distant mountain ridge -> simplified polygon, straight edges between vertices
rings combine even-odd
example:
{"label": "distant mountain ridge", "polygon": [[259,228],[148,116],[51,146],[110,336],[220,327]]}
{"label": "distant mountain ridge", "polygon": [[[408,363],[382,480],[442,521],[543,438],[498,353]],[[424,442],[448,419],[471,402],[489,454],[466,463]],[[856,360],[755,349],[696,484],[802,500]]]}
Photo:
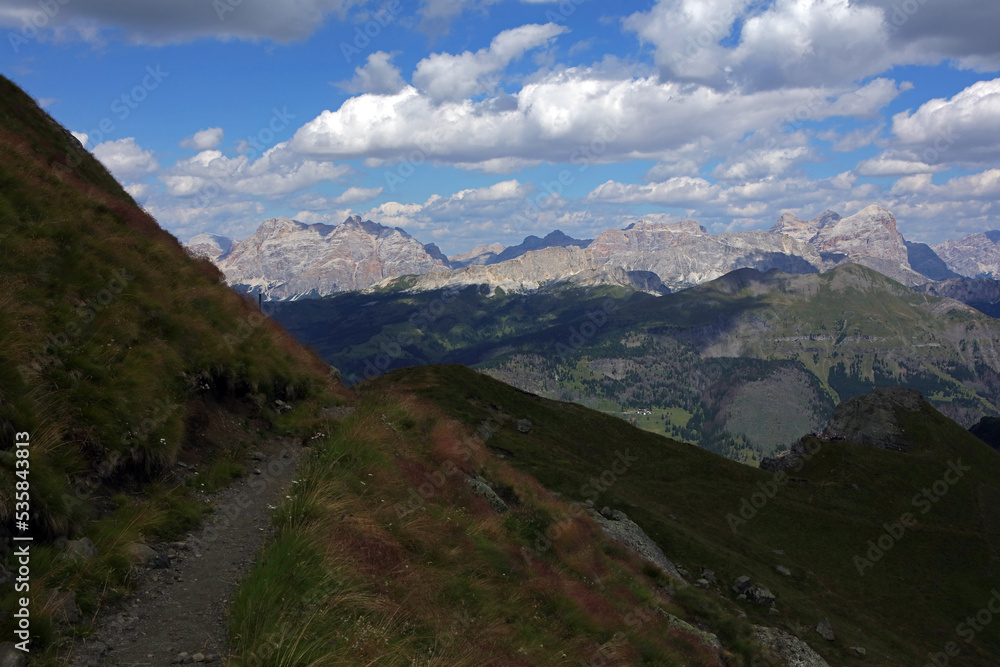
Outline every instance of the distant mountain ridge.
{"label": "distant mountain ridge", "polygon": [[973,278],[983,277],[1000,279],[1000,232],[995,230],[982,233],[971,234],[959,240],[949,240],[934,246],[933,250],[945,261],[949,269],[962,276]]}
{"label": "distant mountain ridge", "polygon": [[[1000,275],[1000,232],[979,234],[933,246],[907,241],[898,229],[894,214],[881,206],[871,205],[847,218],[828,210],[809,221],[785,212],[770,229],[712,234],[694,219],[670,223],[645,220],[602,232],[596,239],[575,239],[556,229],[544,237],[528,236],[518,246],[484,245],[449,258],[434,244],[422,244],[399,228],[393,229],[354,215],[338,226],[309,225],[286,218],[265,220],[255,234],[241,242],[210,234],[197,235],[186,244],[190,253],[209,258],[223,271],[229,284],[238,290],[263,294],[269,301],[320,297],[345,291],[369,288],[405,275],[436,275],[409,283],[410,290],[434,289],[443,285],[485,284],[494,289],[529,291],[550,283],[626,285],[638,280],[639,288],[653,292],[674,291],[699,285],[739,269],[778,270],[791,274],[821,273],[848,262],[864,265],[910,287],[965,276]],[[488,271],[470,268],[478,266],[501,267]]]}
{"label": "distant mountain ridge", "polygon": [[323,296],[338,292],[365,288],[386,278],[408,274],[420,274],[447,268],[446,259],[435,246],[425,246],[401,229],[388,227],[353,216],[336,226],[318,224],[308,225],[286,218],[275,218],[265,221],[252,236],[239,243],[217,263],[230,285],[240,291],[262,294],[271,301]]}

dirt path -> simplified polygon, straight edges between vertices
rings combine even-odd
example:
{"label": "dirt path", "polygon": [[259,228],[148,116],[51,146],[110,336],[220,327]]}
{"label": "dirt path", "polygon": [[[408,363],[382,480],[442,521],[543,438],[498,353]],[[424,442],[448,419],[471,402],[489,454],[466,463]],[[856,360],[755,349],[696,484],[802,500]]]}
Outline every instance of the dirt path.
{"label": "dirt path", "polygon": [[[227,611],[238,584],[246,575],[270,530],[271,508],[283,501],[295,476],[305,448],[289,440],[275,443],[263,451],[264,459],[250,462],[249,468],[258,470],[211,497],[216,510],[200,529],[182,542],[152,546],[171,560],[169,568],[141,570],[139,586],[131,598],[98,620],[98,632],[76,647],[71,663],[75,667],[96,667],[105,665],[157,667],[188,662],[219,664],[225,661],[227,649]],[[177,660],[181,653],[187,653],[186,659]]]}

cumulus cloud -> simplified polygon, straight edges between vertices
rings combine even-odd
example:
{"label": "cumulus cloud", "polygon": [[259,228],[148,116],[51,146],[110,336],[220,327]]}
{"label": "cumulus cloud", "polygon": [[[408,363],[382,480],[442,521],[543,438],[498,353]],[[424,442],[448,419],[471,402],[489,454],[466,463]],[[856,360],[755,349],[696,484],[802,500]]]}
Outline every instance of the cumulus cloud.
{"label": "cumulus cloud", "polygon": [[498,104],[496,98],[437,102],[411,85],[394,95],[361,95],[348,99],[338,110],[326,111],[297,130],[289,146],[302,154],[339,160],[363,157],[371,167],[407,159],[472,166],[495,171],[500,167],[518,168],[530,162],[565,162],[580,166],[634,159],[648,159],[665,162],[691,158],[690,152],[722,154],[748,134],[766,127],[779,131],[786,116],[802,106],[811,114],[827,113],[826,90],[794,89],[741,94],[641,77],[608,76],[599,68],[566,68],[540,75]]}
{"label": "cumulus cloud", "polygon": [[897,156],[890,154],[883,154],[874,158],[863,161],[857,166],[856,171],[861,176],[902,176],[929,173],[941,171],[943,167],[929,164],[905,155]]}
{"label": "cumulus cloud", "polygon": [[380,195],[383,190],[382,187],[369,188],[351,187],[333,200],[336,204],[343,205],[355,204],[371,200]]}
{"label": "cumulus cloud", "polygon": [[406,84],[401,75],[400,70],[391,63],[392,55],[382,51],[378,51],[369,55],[364,65],[355,68],[355,75],[351,80],[338,84],[347,91],[353,93],[394,94],[399,92]]}
{"label": "cumulus cloud", "polygon": [[741,0],[659,0],[649,11],[636,12],[624,20],[623,26],[654,47],[656,63],[665,79],[700,82],[717,87],[738,86],[752,91],[789,86],[838,86],[880,73],[894,65],[935,64],[953,58],[965,67],[989,71],[1000,69],[1000,44],[995,37],[1000,20],[1000,5],[973,0],[958,0],[946,3],[923,0],[775,0],[771,4]]}
{"label": "cumulus cloud", "polygon": [[1000,159],[1000,78],[975,83],[949,99],[933,99],[923,104],[915,111],[905,111],[894,116],[892,120],[892,130],[899,146],[907,148],[924,157],[926,161],[933,163],[941,161],[978,163],[993,162]]}
{"label": "cumulus cloud", "polygon": [[563,26],[550,23],[543,25],[526,25],[500,32],[492,41],[489,47],[475,52],[466,51],[457,55],[442,53],[431,54],[419,62],[413,75],[413,84],[435,101],[455,101],[493,90],[496,85],[499,74],[513,61],[523,56],[526,52],[546,45],[557,36],[568,30]]}
{"label": "cumulus cloud", "polygon": [[246,154],[230,158],[217,150],[205,150],[190,158],[180,160],[161,177],[170,195],[178,197],[192,197],[198,195],[238,194],[269,197],[292,194],[326,181],[338,180],[351,172],[350,167],[324,161],[306,160],[287,150],[285,143],[279,143],[253,162]]}
{"label": "cumulus cloud", "polygon": [[147,175],[158,170],[159,166],[151,150],[142,150],[133,137],[112,141],[108,141],[97,145],[92,151],[94,156],[105,165],[118,180],[124,182],[139,181]]}
{"label": "cumulus cloud", "polygon": [[193,135],[184,139],[180,143],[181,147],[193,149],[200,151],[216,148],[222,141],[224,136],[223,128],[219,127],[212,127],[197,132]]}

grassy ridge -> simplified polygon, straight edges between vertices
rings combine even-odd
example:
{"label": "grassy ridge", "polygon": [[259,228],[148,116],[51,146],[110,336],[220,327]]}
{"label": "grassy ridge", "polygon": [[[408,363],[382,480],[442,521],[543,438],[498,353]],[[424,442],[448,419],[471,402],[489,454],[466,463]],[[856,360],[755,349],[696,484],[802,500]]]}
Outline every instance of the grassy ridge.
{"label": "grassy ridge", "polygon": [[[0,76],[0,402],[0,525],[7,536],[13,529],[16,468],[14,433],[30,433],[30,534],[37,540],[32,563],[33,648],[55,648],[59,638],[44,601],[51,590],[73,591],[85,616],[129,590],[132,571],[122,551],[130,541],[176,537],[198,523],[205,504],[170,472],[179,456],[205,466],[206,477],[224,476],[237,472],[235,445],[302,429],[309,402],[337,403],[339,390],[328,380],[327,367],[221,283],[221,275],[208,262],[188,257],[178,242],[139,207],[100,164],[14,84]],[[97,559],[83,563],[58,559],[54,539],[90,537],[99,549]],[[271,409],[276,398],[301,404],[299,412],[280,417]],[[5,587],[0,599],[3,609],[13,608],[13,591]],[[0,630],[9,637],[14,621],[4,615]],[[233,426],[226,434],[217,428],[223,421]]]}
{"label": "grassy ridge", "polygon": [[[778,594],[778,618],[750,606],[750,620],[778,624],[799,632],[829,616],[840,639],[834,644],[810,642],[835,665],[849,661],[848,645],[864,646],[878,664],[914,665],[957,638],[956,625],[982,608],[1000,581],[995,555],[1000,548],[995,527],[1000,455],[928,406],[919,414],[905,416],[910,432],[920,434],[919,447],[907,455],[841,442],[815,442],[819,452],[743,524],[731,520],[754,494],[774,479],[772,475],[634,428],[625,423],[574,404],[559,403],[527,394],[459,366],[404,369],[376,381],[413,389],[471,428],[487,420],[501,424],[487,444],[507,453],[509,462],[573,501],[587,496],[617,450],[627,448],[642,461],[599,494],[597,502],[622,509],[650,534],[667,554],[692,569],[713,568],[726,583],[746,573]],[[895,522],[908,511],[919,521],[882,557],[860,575],[854,557],[865,557],[869,540],[879,540],[885,522]],[[963,664],[990,665],[1000,653],[1000,629],[990,625],[962,650]],[[952,460],[972,468],[924,515],[913,496],[942,479]],[[529,435],[515,429],[517,419],[529,419],[534,425]],[[778,563],[793,570],[790,579],[775,573]]]}
{"label": "grassy ridge", "polygon": [[[318,442],[291,499],[276,518],[277,533],[235,601],[232,628],[237,657],[233,665],[717,665],[720,654],[704,645],[696,625],[718,632],[730,665],[746,665],[765,656],[752,646],[749,625],[737,616],[733,605],[692,589],[675,589],[656,569],[642,564],[605,539],[590,518],[570,518],[568,506],[526,474],[494,457],[474,434],[427,401],[384,385],[363,393],[357,413],[343,422],[329,440]],[[471,491],[464,478],[477,473],[501,491],[510,509],[501,515]],[[552,542],[539,550],[538,538],[548,533]]]}

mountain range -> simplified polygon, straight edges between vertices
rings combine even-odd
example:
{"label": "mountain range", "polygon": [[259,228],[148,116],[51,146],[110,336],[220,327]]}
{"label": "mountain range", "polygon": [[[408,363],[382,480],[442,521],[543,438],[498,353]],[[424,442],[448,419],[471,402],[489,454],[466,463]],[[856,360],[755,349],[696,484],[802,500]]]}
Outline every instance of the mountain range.
{"label": "mountain range", "polygon": [[862,264],[911,287],[942,280],[1000,275],[1000,232],[973,235],[934,246],[906,241],[898,229],[893,213],[874,204],[847,218],[829,210],[808,221],[786,212],[770,229],[712,234],[694,220],[667,223],[642,220],[622,229],[607,230],[594,239],[575,239],[557,230],[542,238],[530,235],[516,246],[485,245],[448,258],[433,244],[422,244],[400,228],[390,228],[354,215],[339,225],[305,224],[286,218],[267,219],[253,235],[240,242],[210,234],[200,234],[185,244],[190,252],[214,261],[234,289],[259,294],[270,300],[296,300],[373,287],[404,275],[425,276],[411,284],[411,290],[432,289],[443,285],[484,284],[510,291],[528,291],[553,283],[645,284],[654,292],[674,291],[701,284],[741,268],[776,269],[792,274],[820,273],[846,262]]}
{"label": "mountain range", "polygon": [[[579,404],[550,400],[456,364],[402,369],[346,389],[329,366],[226,286],[211,263],[193,258],[29,96],[0,75],[0,305],[0,633],[0,665],[39,665],[651,665],[705,667],[956,664],[993,667],[1000,652],[1000,623],[972,625],[992,607],[1000,572],[1000,456],[913,391],[876,392],[843,403],[827,426],[851,437],[799,436],[776,473],[741,464]],[[915,292],[867,267],[845,263],[819,275],[741,269],[693,289],[657,298],[626,284],[546,284],[527,294],[462,286],[412,293],[409,276],[372,291],[267,305],[293,312],[339,308],[379,355],[459,352],[535,368],[529,347],[554,352],[564,391],[629,388],[637,405],[655,395],[725,396],[742,420],[799,429],[804,397],[827,388],[809,374],[834,361],[828,384],[848,395],[869,376],[919,378],[935,404],[982,400],[981,391],[997,391],[994,321],[952,300]],[[380,237],[379,258],[410,241],[357,220],[339,233]],[[281,225],[306,246],[330,242],[330,228]],[[744,389],[785,407],[756,415],[746,396],[726,394],[735,377]],[[220,257],[237,252],[222,239],[204,238],[198,245]],[[676,375],[656,386],[644,367],[652,360]],[[714,360],[709,353],[725,347],[747,356]],[[611,280],[642,277],[605,265]],[[794,359],[762,358],[782,347]],[[699,416],[706,429],[723,408]],[[584,257],[578,273],[602,270]],[[684,368],[700,354],[707,366]]]}

